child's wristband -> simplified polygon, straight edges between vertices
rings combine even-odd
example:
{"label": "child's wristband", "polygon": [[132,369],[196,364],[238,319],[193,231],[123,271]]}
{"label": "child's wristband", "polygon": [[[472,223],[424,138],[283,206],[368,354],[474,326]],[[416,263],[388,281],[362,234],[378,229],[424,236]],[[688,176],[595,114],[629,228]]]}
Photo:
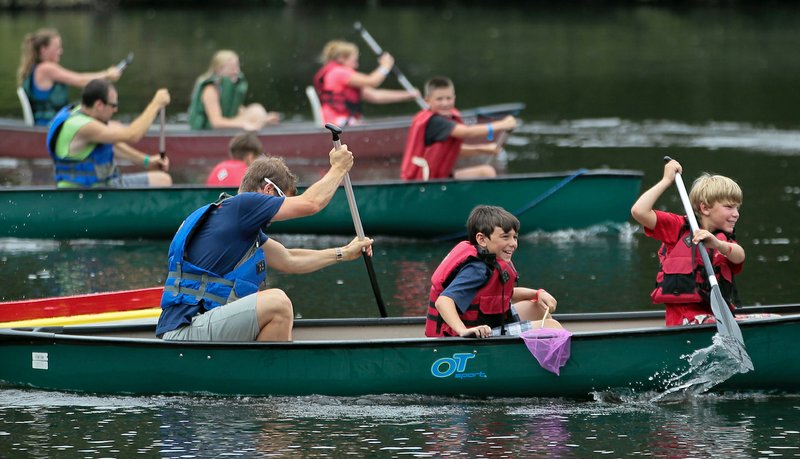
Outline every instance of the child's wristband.
{"label": "child's wristband", "polygon": [[545,290],[543,289],[538,289],[535,294],[531,300],[533,302],[537,302],[540,296],[541,292],[545,292]]}
{"label": "child's wristband", "polygon": [[488,129],[487,136],[487,140],[491,142],[492,141],[494,140],[494,129],[492,124],[488,122],[487,127],[487,131]]}
{"label": "child's wristband", "polygon": [[146,170],[148,168],[149,162],[149,156],[145,155],[143,162],[143,166]]}

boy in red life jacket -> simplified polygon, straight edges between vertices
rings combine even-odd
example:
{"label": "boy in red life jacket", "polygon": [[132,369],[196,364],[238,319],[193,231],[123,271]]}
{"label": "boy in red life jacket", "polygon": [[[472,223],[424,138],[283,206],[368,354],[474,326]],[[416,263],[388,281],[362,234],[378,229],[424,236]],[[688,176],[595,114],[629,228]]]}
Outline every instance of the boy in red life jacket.
{"label": "boy in red life jacket", "polygon": [[[458,243],[445,258],[433,274],[425,332],[428,337],[454,336],[483,338],[504,334],[517,334],[536,325],[540,326],[546,310],[555,311],[557,302],[554,297],[544,290],[516,287],[517,273],[511,261],[512,256],[518,245],[519,219],[500,207],[480,205],[470,213],[467,222],[469,240]],[[544,325],[548,328],[562,328],[558,321],[547,319]],[[540,321],[535,325],[527,321]]]}
{"label": "boy in red life jacket", "polygon": [[257,158],[263,156],[264,152],[263,145],[255,132],[249,131],[244,131],[234,136],[229,144],[229,151],[230,159],[225,160],[217,164],[209,174],[205,183],[207,186],[228,187],[233,187],[238,188],[246,172],[249,165]]}
{"label": "boy in red life jacket", "polygon": [[741,189],[735,181],[725,176],[704,174],[694,181],[689,194],[689,199],[697,217],[699,229],[692,235],[686,216],[652,209],[655,202],[674,182],[676,173],[682,172],[682,166],[673,160],[665,165],[663,177],[658,183],[641,195],[631,209],[632,217],[643,226],[646,235],[662,242],[659,252],[660,265],[656,288],[651,295],[654,303],[664,303],[666,307],[666,326],[709,323],[716,322],[710,307],[708,282],[697,244],[702,241],[708,250],[723,295],[732,309],[739,302],[733,278],[741,272],[745,258],[745,250],[735,242],[734,231],[743,197]]}
{"label": "boy in red life jacket", "polygon": [[[463,124],[459,111],[455,107],[455,90],[452,81],[445,77],[433,77],[425,83],[425,100],[430,108],[418,112],[412,121],[407,139],[401,166],[401,178],[405,180],[425,180],[452,177],[458,179],[492,177],[497,175],[496,170],[489,164],[479,165],[453,170],[459,156],[495,155],[500,152],[502,146],[494,142],[495,134],[504,131],[514,129],[517,125],[516,119],[510,115],[490,123],[470,125]],[[489,143],[471,144],[464,144],[464,138],[485,138]]]}

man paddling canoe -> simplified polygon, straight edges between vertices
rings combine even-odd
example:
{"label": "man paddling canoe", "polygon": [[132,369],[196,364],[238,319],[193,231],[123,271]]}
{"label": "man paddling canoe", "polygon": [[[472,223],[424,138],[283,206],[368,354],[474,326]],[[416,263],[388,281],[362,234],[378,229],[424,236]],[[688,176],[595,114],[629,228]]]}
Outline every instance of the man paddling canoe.
{"label": "man paddling canoe", "polygon": [[346,246],[320,250],[288,249],[261,231],[272,222],[303,217],[317,213],[327,205],[353,163],[353,154],[344,146],[330,151],[330,170],[301,195],[295,196],[297,178],[280,158],[270,157],[256,159],[249,167],[239,188],[239,194],[233,197],[223,195],[217,202],[202,207],[191,214],[182,224],[171,243],[168,258],[169,271],[161,303],[162,311],[155,334],[167,340],[242,341],[290,341],[294,316],[292,303],[284,291],[276,288],[266,289],[266,265],[286,273],[309,273],[338,262],[359,258],[363,248],[371,255],[371,238],[354,239]]}

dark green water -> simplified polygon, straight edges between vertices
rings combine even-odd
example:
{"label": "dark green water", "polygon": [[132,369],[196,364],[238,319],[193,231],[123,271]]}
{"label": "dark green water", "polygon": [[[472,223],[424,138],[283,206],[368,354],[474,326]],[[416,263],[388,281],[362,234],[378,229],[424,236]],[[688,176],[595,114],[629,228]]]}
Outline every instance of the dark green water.
{"label": "dark green water", "polygon": [[[132,49],[137,57],[119,84],[123,115],[138,112],[159,85],[172,91],[171,118],[186,109],[193,79],[206,68],[212,51],[225,47],[239,51],[254,99],[291,117],[310,117],[303,90],[318,65],[313,61],[327,39],[341,37],[360,43],[364,68],[372,69],[371,57],[350,26],[360,19],[416,85],[434,73],[453,77],[462,107],[514,101],[526,102],[523,125],[511,138],[507,172],[606,167],[644,170],[646,188],[660,178],[665,153],[682,160],[688,181],[703,170],[732,176],[746,193],[737,235],[748,254],[745,270],[737,280],[745,304],[796,303],[800,229],[800,137],[797,44],[800,40],[800,9],[791,5],[765,7],[465,6],[454,3],[444,7],[378,7],[252,8],[227,11],[125,10],[100,15],[87,12],[0,14],[0,76],[0,116],[19,116],[13,81],[22,35],[44,25],[60,28],[65,43],[64,65],[92,71],[118,61]],[[587,403],[564,400],[476,400],[378,397],[242,399],[92,397],[4,389],[0,391],[0,457],[216,457],[224,454],[248,457],[455,457],[798,457],[800,406],[795,395],[707,395],[670,403],[652,403],[643,395]],[[559,299],[559,311],[576,312],[648,309],[655,268],[655,244],[632,227],[563,232],[525,238],[514,258],[523,284],[545,287]],[[167,242],[28,241],[0,240],[0,298],[6,300],[155,286],[163,281]],[[362,263],[354,262],[304,276],[273,275],[272,284],[286,290],[303,317],[352,317],[378,314]],[[428,278],[450,244],[377,238],[375,265],[391,315],[419,315],[426,301]],[[46,179],[47,164],[26,164],[0,159],[0,175],[5,183],[19,183],[19,170],[31,181]],[[328,247],[346,239],[277,237],[289,246]],[[368,108],[367,116],[414,112],[413,104]],[[356,164],[370,174],[393,175],[393,166]],[[202,176],[210,165],[200,164],[180,175],[185,182]],[[659,204],[679,212],[677,193],[667,193]]]}

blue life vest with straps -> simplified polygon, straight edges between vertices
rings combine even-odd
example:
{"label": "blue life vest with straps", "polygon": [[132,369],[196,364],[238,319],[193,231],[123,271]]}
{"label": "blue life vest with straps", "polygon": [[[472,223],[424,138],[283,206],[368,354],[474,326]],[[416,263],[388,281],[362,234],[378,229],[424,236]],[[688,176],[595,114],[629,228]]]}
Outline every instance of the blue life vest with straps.
{"label": "blue life vest with straps", "polygon": [[52,121],[47,136],[47,149],[54,162],[54,178],[58,187],[85,187],[108,186],[111,180],[119,176],[119,172],[114,162],[113,144],[94,144],[88,145],[81,151],[77,153],[69,153],[69,147],[78,130],[93,119],[80,111],[79,106],[70,105],[61,109]]}
{"label": "blue life vest with straps", "polygon": [[217,202],[202,207],[193,212],[182,224],[171,243],[168,254],[168,273],[161,302],[162,311],[156,330],[157,336],[190,323],[194,316],[257,292],[266,282],[266,259],[257,237],[252,246],[230,272],[223,274],[216,273],[198,266],[185,259],[186,250],[196,230],[202,226],[212,211],[218,207],[228,196],[223,194]]}

